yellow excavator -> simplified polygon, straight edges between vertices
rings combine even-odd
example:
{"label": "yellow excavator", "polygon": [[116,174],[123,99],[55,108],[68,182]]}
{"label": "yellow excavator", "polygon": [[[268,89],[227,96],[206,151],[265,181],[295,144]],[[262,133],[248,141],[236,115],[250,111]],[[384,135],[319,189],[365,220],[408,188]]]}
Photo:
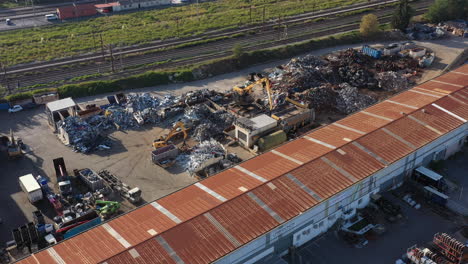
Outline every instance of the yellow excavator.
{"label": "yellow excavator", "polygon": [[168,135],[164,137],[162,135],[159,140],[154,140],[153,145],[154,149],[158,149],[169,145],[168,143],[171,138],[178,136],[182,134],[183,136],[183,140],[185,141],[188,136],[188,132],[187,134],[188,129],[185,127],[184,123],[179,121],[175,125],[168,134]]}
{"label": "yellow excavator", "polygon": [[272,96],[271,84],[270,80],[266,77],[259,78],[261,79],[256,80],[253,78],[251,79],[255,81],[249,85],[245,87],[234,86],[233,88],[235,99],[236,104],[243,106],[252,104],[254,100],[251,95],[255,86],[259,84],[262,84],[263,89],[265,89],[267,93],[269,102],[269,109],[271,110],[273,109]]}

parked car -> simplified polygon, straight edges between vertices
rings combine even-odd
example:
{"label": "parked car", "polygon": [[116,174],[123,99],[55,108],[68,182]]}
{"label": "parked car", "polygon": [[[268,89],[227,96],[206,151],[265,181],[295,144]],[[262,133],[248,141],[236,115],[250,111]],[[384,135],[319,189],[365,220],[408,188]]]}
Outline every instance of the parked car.
{"label": "parked car", "polygon": [[5,20],[6,25],[12,25],[11,19],[8,18],[6,19]]}
{"label": "parked car", "polygon": [[14,105],[14,106],[8,109],[9,114],[10,113],[13,113],[18,112],[23,110],[23,107],[19,105]]}

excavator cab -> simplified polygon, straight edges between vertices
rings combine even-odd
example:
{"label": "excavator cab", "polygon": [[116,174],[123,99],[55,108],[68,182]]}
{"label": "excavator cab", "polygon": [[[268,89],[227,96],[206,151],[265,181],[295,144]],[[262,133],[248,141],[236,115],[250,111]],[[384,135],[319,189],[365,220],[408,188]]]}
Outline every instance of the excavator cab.
{"label": "excavator cab", "polygon": [[[266,90],[268,97],[270,110],[274,109],[273,108],[272,99],[272,93],[270,80],[266,77],[264,77],[260,74],[250,73],[250,81],[254,80],[252,83],[246,86],[233,86],[234,96],[234,100],[237,105],[244,106],[252,104],[255,100],[252,95],[253,89],[256,85],[260,84],[262,85],[262,89]],[[257,79],[254,77],[258,77]]]}

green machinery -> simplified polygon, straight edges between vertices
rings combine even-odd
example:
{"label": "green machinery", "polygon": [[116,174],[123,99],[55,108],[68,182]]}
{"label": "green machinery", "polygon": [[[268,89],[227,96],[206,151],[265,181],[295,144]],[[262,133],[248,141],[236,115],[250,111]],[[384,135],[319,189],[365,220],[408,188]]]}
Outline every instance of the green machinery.
{"label": "green machinery", "polygon": [[119,202],[111,201],[96,200],[95,205],[96,206],[96,210],[102,218],[107,219],[118,211],[121,205]]}

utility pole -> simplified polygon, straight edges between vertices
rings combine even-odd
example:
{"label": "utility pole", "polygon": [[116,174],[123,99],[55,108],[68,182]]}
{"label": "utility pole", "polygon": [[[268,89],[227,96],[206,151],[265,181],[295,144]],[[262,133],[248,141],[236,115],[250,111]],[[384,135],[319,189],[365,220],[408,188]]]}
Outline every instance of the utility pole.
{"label": "utility pole", "polygon": [[109,44],[108,46],[109,48],[111,63],[112,72],[115,72],[114,57],[113,58],[112,44]]}
{"label": "utility pole", "polygon": [[101,32],[100,34],[101,50],[103,61],[104,63],[105,57],[104,48],[104,44]]}
{"label": "utility pole", "polygon": [[179,17],[176,17],[176,27],[177,37],[179,37]]}
{"label": "utility pole", "polygon": [[265,13],[266,15],[265,11],[266,13],[265,6],[263,6],[263,10],[262,25],[262,30],[265,31]]}
{"label": "utility pole", "polygon": [[250,22],[248,23],[252,24],[252,5],[249,5],[249,12]]}

